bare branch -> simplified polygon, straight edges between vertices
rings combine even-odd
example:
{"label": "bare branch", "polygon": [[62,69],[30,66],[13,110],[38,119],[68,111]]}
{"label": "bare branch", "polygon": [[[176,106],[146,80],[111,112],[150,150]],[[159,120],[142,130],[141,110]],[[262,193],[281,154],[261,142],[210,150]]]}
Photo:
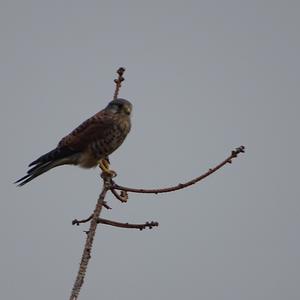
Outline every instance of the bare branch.
{"label": "bare branch", "polygon": [[[159,226],[159,223],[154,221],[153,221],[140,224],[124,223],[106,219],[102,218],[98,218],[97,222],[102,224],[109,225],[117,227],[126,228],[137,229],[142,230],[148,227],[150,230],[151,228]],[[86,219],[78,220],[76,219],[72,221],[72,225],[76,225],[78,226],[82,223],[86,223],[90,221],[92,219],[93,215],[92,215]],[[87,233],[90,231],[84,231]]]}
{"label": "bare branch", "polygon": [[245,148],[244,146],[240,146],[231,152],[231,155],[222,162],[213,168],[210,169],[205,173],[185,183],[179,183],[178,185],[170,187],[164,188],[152,189],[132,188],[119,185],[114,182],[112,182],[112,187],[113,189],[136,193],[152,193],[154,194],[171,192],[179,190],[185,188],[194,184],[202,180],[215,172],[224,166],[228,163],[232,163],[232,160],[238,156],[238,154],[243,153],[245,152]]}
{"label": "bare branch", "polygon": [[101,212],[105,196],[107,192],[110,188],[111,181],[111,177],[105,177],[103,183],[103,187],[101,192],[98,198],[96,206],[92,215],[89,219],[91,220],[90,225],[89,232],[88,230],[86,241],[81,260],[80,265],[74,285],[71,293],[70,300],[74,300],[78,299],[79,293],[84,281],[85,274],[87,269],[88,263],[91,257],[91,252],[98,222],[99,217]]}
{"label": "bare branch", "polygon": [[87,219],[83,219],[81,220],[75,219],[72,221],[72,225],[76,225],[78,226],[82,223],[86,223],[90,221],[93,217],[93,214],[91,214]]}
{"label": "bare branch", "polygon": [[125,72],[125,68],[121,67],[117,70],[118,78],[114,80],[114,81],[116,85],[114,94],[113,98],[114,100],[118,98],[119,91],[121,87],[122,82],[125,80],[123,76],[124,72]]}
{"label": "bare branch", "polygon": [[109,225],[117,227],[126,228],[137,229],[142,230],[147,228],[151,229],[154,227],[160,226],[159,225],[159,223],[154,221],[148,222],[141,224],[137,224],[123,223],[110,220],[101,218],[99,218],[98,221],[98,223]]}

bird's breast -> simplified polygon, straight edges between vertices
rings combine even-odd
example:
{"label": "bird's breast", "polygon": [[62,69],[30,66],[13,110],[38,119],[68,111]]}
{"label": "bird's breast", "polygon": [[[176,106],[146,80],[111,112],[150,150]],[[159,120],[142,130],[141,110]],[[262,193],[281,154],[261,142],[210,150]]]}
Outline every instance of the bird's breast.
{"label": "bird's breast", "polygon": [[99,160],[108,157],[112,153],[122,144],[130,130],[131,125],[130,124],[130,120],[126,121],[122,121],[117,122],[108,130],[104,134],[101,132],[98,137],[92,140],[81,156],[80,165],[85,168],[90,168],[95,166],[98,164]]}

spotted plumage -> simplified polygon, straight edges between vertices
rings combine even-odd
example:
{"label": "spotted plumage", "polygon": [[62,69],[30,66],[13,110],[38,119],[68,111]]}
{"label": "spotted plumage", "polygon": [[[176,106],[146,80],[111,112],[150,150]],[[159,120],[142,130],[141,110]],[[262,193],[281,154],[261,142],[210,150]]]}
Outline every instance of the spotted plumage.
{"label": "spotted plumage", "polygon": [[36,160],[29,164],[30,168],[25,176],[15,182],[20,186],[24,185],[36,177],[57,166],[68,164],[71,165],[77,165],[84,168],[91,168],[97,166],[100,160],[106,158],[122,144],[130,130],[131,126],[130,116],[132,109],[132,104],[127,100],[119,98],[110,102],[107,107],[82,123],[68,135],[61,139],[56,148],[40,157]]}

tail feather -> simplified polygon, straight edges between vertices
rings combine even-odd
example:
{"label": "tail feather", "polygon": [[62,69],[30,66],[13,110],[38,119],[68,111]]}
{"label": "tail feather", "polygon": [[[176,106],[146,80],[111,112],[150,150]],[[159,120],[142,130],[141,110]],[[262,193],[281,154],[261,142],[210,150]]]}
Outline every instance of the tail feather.
{"label": "tail feather", "polygon": [[41,156],[37,159],[29,164],[29,167],[43,163],[56,160],[62,158],[64,158],[73,154],[76,153],[75,151],[69,148],[65,147],[58,147]]}
{"label": "tail feather", "polygon": [[78,160],[80,156],[80,153],[68,150],[55,149],[42,156],[28,166],[34,166],[28,170],[26,175],[21,178],[15,182],[13,182],[19,186],[22,186],[29,182],[38,176],[46,172],[55,167],[66,164],[77,164]]}
{"label": "tail feather", "polygon": [[38,176],[46,172],[54,167],[58,165],[56,161],[52,162],[49,162],[40,164],[32,168],[26,173],[29,173],[15,182],[13,183],[17,184],[18,182],[18,186],[22,186],[29,182]]}

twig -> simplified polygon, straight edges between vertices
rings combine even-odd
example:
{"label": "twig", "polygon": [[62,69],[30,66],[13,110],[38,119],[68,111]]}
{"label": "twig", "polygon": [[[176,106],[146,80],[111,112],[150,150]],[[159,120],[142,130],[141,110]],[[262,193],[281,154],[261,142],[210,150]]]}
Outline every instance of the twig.
{"label": "twig", "polygon": [[151,229],[154,227],[160,226],[159,225],[159,223],[154,221],[148,222],[141,224],[137,224],[123,223],[110,220],[101,218],[99,218],[98,221],[98,223],[109,225],[117,227],[125,228],[129,228],[142,230],[147,228]]}
{"label": "twig", "polygon": [[125,191],[121,191],[121,192],[119,195],[118,192],[113,188],[110,189],[112,193],[117,199],[123,203],[126,203],[128,200],[128,193]]}
{"label": "twig", "polygon": [[107,192],[110,188],[111,181],[111,177],[105,177],[103,183],[103,187],[98,199],[96,206],[91,219],[89,231],[88,231],[85,245],[82,256],[78,273],[71,293],[70,300],[74,300],[78,299],[79,293],[84,281],[85,274],[87,269],[88,263],[91,257],[91,252],[93,244],[94,237],[95,235],[99,217],[102,209],[104,199]]}
{"label": "twig", "polygon": [[185,183],[181,183],[175,186],[173,186],[165,188],[151,189],[135,188],[127,187],[119,185],[112,181],[112,187],[113,189],[136,193],[154,193],[152,194],[165,193],[175,191],[185,188],[194,184],[202,180],[216,171],[221,168],[228,163],[232,163],[232,160],[237,157],[239,153],[243,153],[245,152],[245,148],[244,146],[240,146],[231,152],[231,155],[222,162],[213,168],[209,169],[207,172]]}
{"label": "twig", "polygon": [[103,207],[109,210],[112,209],[107,203],[106,201],[103,201]]}
{"label": "twig", "polygon": [[122,82],[125,80],[123,76],[124,72],[125,72],[125,68],[121,67],[117,70],[118,76],[118,78],[114,80],[114,81],[116,85],[116,86],[113,98],[114,100],[118,98],[119,91],[121,87]]}
{"label": "twig", "polygon": [[87,219],[83,219],[81,220],[75,219],[72,221],[72,225],[77,225],[78,227],[81,223],[85,223],[88,222],[93,218],[93,214],[91,214]]}

